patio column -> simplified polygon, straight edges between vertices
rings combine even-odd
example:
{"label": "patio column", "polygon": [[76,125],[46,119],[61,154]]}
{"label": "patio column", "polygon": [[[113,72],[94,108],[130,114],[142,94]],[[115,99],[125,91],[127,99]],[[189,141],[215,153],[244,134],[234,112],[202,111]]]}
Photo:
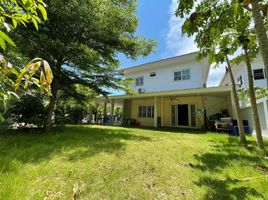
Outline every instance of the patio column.
{"label": "patio column", "polygon": [[164,126],[164,122],[163,124],[164,121],[163,119],[164,117],[164,106],[163,97],[161,97],[161,126]]}
{"label": "patio column", "polygon": [[105,118],[107,114],[107,102],[105,100],[104,105],[104,114],[103,112]]}
{"label": "patio column", "polygon": [[113,126],[114,120],[114,99],[112,99],[111,102],[111,123]]}
{"label": "patio column", "polygon": [[154,127],[157,127],[157,98],[155,95],[154,100]]}

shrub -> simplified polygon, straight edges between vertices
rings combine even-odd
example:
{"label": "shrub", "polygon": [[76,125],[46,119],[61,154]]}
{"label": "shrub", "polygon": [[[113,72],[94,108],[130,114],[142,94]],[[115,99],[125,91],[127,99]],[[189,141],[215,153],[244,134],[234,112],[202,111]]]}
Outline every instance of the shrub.
{"label": "shrub", "polygon": [[75,123],[76,124],[81,123],[83,119],[86,115],[87,114],[86,110],[83,107],[77,106],[73,107],[72,107],[68,109],[67,114],[68,112],[68,117],[71,123]]}
{"label": "shrub", "polygon": [[39,127],[43,126],[44,119],[45,115],[45,107],[44,107],[42,98],[39,96],[27,95],[23,95],[20,100],[15,102],[10,108],[8,111],[8,118],[10,118],[12,123],[18,122],[21,126],[23,126],[28,127],[26,126],[33,125]]}

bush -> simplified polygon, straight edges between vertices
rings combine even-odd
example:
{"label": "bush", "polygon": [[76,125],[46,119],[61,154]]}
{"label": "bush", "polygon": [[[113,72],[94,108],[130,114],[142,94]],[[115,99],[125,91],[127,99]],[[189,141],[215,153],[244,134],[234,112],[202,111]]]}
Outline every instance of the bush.
{"label": "bush", "polygon": [[44,122],[45,114],[45,107],[44,107],[42,98],[39,96],[27,95],[25,95],[21,97],[21,99],[13,104],[8,111],[8,118],[11,119],[11,122],[20,124],[20,126],[22,126],[26,127],[30,125],[34,125],[38,127],[42,127]]}
{"label": "bush", "polygon": [[82,107],[77,106],[69,108],[67,112],[68,116],[70,122],[76,124],[81,123],[83,119],[86,115],[87,113],[85,109]]}

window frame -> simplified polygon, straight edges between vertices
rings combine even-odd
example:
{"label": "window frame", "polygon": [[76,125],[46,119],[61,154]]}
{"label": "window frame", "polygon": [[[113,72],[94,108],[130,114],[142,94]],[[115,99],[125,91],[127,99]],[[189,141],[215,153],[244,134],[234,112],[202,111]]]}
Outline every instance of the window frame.
{"label": "window frame", "polygon": [[149,118],[154,118],[154,105],[139,105],[138,108],[138,118],[144,118],[142,119]]}
{"label": "window frame", "polygon": [[144,84],[144,76],[138,76],[140,77],[136,77],[135,80],[135,86],[137,87],[145,85]]}
{"label": "window frame", "polygon": [[183,69],[177,70],[173,72],[173,80],[176,81],[186,81],[191,79],[191,70],[190,68],[187,68]]}
{"label": "window frame", "polygon": [[[256,80],[264,80],[265,78],[265,73],[263,68],[259,68],[257,69],[253,69],[253,79]],[[260,71],[261,69],[262,75],[261,77],[263,78],[256,78],[256,76],[255,72],[259,70]],[[260,72],[259,72],[256,74],[260,74]]]}

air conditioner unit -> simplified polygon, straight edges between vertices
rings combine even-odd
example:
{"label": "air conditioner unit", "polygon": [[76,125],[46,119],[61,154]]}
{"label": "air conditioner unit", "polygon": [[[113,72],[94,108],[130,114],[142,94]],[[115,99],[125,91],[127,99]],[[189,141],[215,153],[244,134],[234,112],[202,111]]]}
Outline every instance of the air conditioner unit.
{"label": "air conditioner unit", "polygon": [[139,88],[138,91],[138,93],[144,93],[145,91],[145,89],[143,88]]}

